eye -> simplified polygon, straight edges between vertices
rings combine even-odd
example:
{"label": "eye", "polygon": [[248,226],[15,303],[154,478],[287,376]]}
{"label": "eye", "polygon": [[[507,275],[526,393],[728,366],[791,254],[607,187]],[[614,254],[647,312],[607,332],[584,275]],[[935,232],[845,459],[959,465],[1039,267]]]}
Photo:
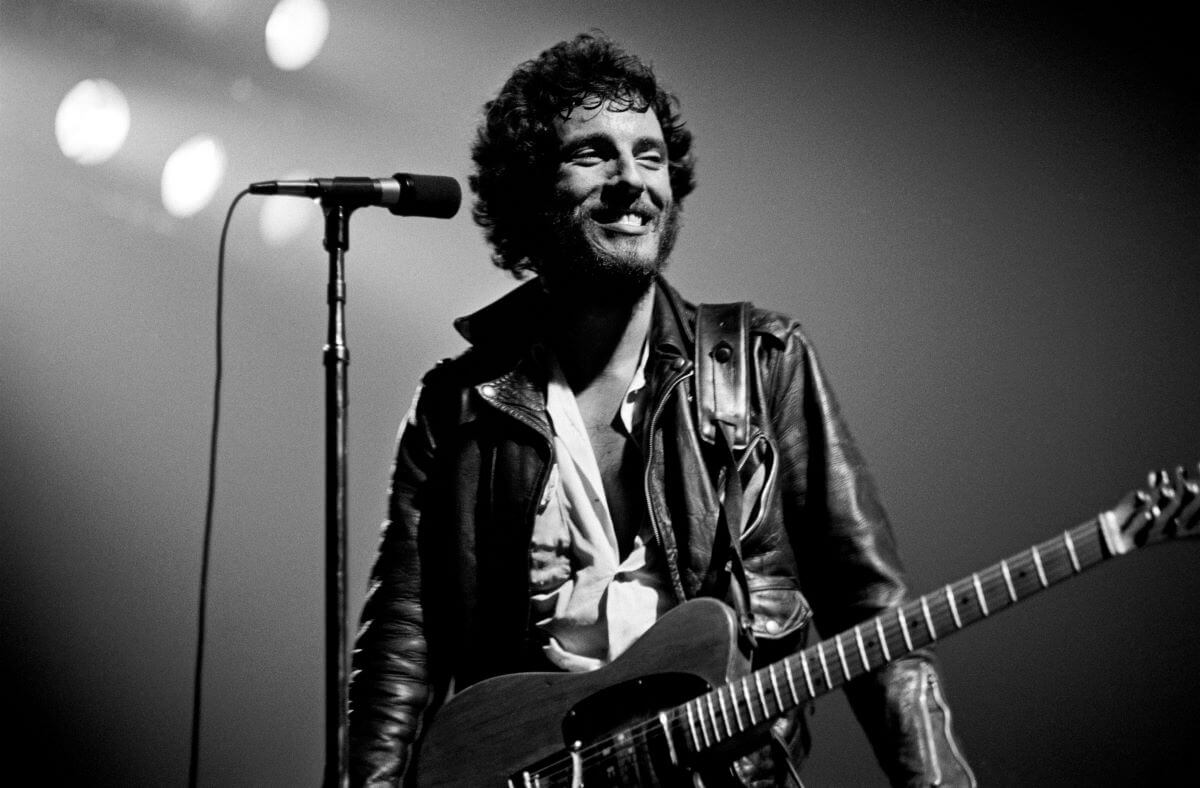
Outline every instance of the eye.
{"label": "eye", "polygon": [[601,155],[596,149],[589,147],[583,147],[575,150],[570,153],[568,157],[568,161],[573,164],[581,166],[594,166],[602,163],[603,159]]}
{"label": "eye", "polygon": [[638,153],[637,160],[641,166],[651,169],[659,169],[666,165],[666,158],[664,154],[661,150],[653,149],[649,149]]}

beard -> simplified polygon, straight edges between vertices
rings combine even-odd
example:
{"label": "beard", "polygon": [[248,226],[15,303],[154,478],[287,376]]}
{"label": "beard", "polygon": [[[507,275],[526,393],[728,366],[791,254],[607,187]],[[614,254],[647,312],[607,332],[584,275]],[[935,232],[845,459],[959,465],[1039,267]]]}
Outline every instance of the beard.
{"label": "beard", "polygon": [[537,268],[548,292],[555,295],[592,303],[625,304],[635,302],[647,292],[659,274],[665,271],[681,225],[680,207],[672,201],[657,217],[660,224],[656,249],[623,248],[623,243],[602,244],[588,232],[588,212],[576,208],[552,209],[546,218],[546,242],[543,246]]}

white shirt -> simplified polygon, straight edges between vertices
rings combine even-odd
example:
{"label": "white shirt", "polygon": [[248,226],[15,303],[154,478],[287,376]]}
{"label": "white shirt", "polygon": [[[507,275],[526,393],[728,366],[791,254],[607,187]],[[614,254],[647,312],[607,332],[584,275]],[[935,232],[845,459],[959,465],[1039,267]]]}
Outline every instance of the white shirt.
{"label": "white shirt", "polygon": [[[550,636],[544,651],[552,663],[568,671],[592,670],[610,662],[643,634],[672,603],[658,551],[646,549],[651,536],[646,529],[636,535],[630,553],[621,561],[614,529],[599,470],[575,397],[552,354],[547,352],[549,376],[545,406],[554,432],[554,465],[534,523],[531,550],[531,594],[535,624]],[[643,346],[638,365],[618,414],[628,435],[632,435],[642,402],[647,346]]]}

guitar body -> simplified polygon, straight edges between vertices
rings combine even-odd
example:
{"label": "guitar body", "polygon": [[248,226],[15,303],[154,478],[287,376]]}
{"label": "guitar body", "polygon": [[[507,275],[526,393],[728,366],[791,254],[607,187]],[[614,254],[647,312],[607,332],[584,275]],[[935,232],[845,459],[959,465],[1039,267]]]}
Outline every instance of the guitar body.
{"label": "guitar body", "polygon": [[[749,665],[738,646],[737,625],[732,611],[716,600],[697,598],[671,610],[626,652],[606,667],[587,673],[526,673],[495,677],[466,688],[438,711],[423,736],[413,764],[416,786],[517,786],[529,784],[570,786],[572,774],[571,743],[585,744],[634,722],[652,720],[659,711],[686,701],[747,673]],[[592,749],[586,773],[587,785],[628,785],[691,784],[691,778],[670,767],[664,745],[658,752],[640,751],[618,756]],[[643,749],[647,736],[629,746]]]}

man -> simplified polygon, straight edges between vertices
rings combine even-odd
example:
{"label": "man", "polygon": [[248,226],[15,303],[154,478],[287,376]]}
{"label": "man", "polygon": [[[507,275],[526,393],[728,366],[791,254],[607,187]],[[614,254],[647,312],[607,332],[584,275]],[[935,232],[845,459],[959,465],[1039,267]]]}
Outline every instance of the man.
{"label": "man", "polygon": [[[813,353],[797,324],[783,315],[750,310],[748,413],[741,435],[718,424],[706,433],[697,401],[696,311],[661,278],[679,228],[680,206],[694,184],[691,139],[670,96],[646,66],[601,37],[581,35],[520,66],[487,109],[473,150],[475,213],[503,269],[538,276],[456,326],[473,347],[427,374],[400,437],[388,516],[354,657],[350,728],[354,784],[397,785],[410,762],[424,722],[451,694],[488,677],[525,671],[588,671],[614,661],[667,611],[696,596],[716,595],[737,608],[762,666],[801,648],[811,618],[828,637],[901,601],[905,591],[890,527]],[[974,781],[949,728],[949,713],[931,655],[919,652],[847,685],[847,692],[888,778],[896,785],[971,785]],[[751,785],[794,785],[809,741],[802,716],[793,714],[735,755],[738,778]],[[538,704],[539,697],[520,697],[511,703]]]}

